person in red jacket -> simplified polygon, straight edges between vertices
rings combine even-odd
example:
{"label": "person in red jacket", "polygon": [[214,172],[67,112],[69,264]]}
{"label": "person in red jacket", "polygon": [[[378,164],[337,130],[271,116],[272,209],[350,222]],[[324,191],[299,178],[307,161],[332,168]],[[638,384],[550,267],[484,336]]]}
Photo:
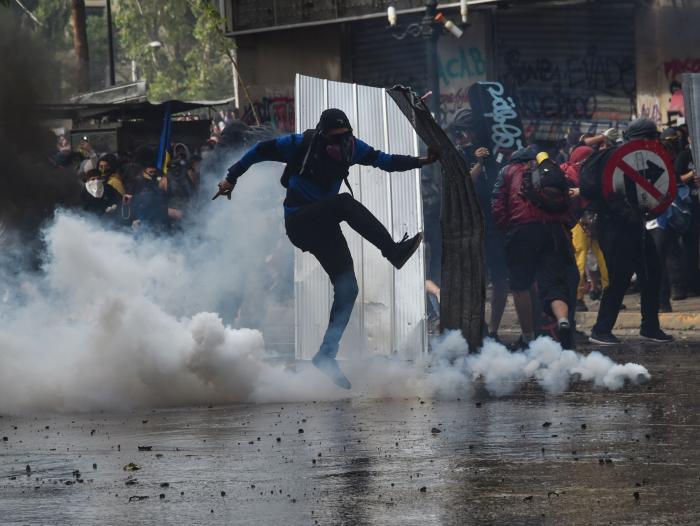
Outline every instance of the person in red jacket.
{"label": "person in red jacket", "polygon": [[513,154],[509,163],[502,169],[495,187],[492,202],[492,211],[495,222],[506,234],[505,254],[515,306],[522,332],[518,345],[525,346],[534,338],[534,319],[530,294],[533,284],[537,283],[539,296],[545,312],[557,319],[557,335],[564,349],[573,349],[572,327],[569,318],[569,295],[567,280],[567,267],[574,264],[571,243],[566,232],[566,222],[569,216],[569,210],[557,213],[547,211],[530,199],[524,185],[533,168],[535,153],[528,149],[521,149]]}

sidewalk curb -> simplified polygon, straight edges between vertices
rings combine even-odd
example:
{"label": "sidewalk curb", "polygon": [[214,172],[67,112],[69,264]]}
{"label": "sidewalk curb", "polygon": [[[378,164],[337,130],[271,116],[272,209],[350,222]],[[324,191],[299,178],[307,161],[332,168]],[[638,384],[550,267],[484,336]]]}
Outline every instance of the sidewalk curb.
{"label": "sidewalk curb", "polygon": [[[682,312],[677,313],[663,313],[659,314],[659,318],[662,329],[676,331],[700,331],[700,313]],[[614,330],[639,330],[641,323],[641,313],[637,312],[626,312],[624,311],[619,314],[615,325]],[[576,314],[577,327],[582,330],[590,330],[595,323],[598,312],[580,312]],[[501,326],[505,329],[509,327],[517,327],[517,318],[514,313],[506,313],[503,317]]]}

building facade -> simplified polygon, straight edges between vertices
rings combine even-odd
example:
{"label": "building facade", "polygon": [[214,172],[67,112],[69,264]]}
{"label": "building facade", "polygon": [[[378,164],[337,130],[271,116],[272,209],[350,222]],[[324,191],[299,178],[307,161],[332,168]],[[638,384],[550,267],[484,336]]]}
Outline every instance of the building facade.
{"label": "building facade", "polygon": [[[422,95],[428,90],[430,74],[439,78],[441,115],[447,124],[456,111],[468,105],[467,88],[478,80],[494,80],[503,83],[516,102],[530,141],[557,141],[571,129],[597,131],[613,126],[625,126],[633,116],[646,115],[660,124],[668,122],[671,103],[670,83],[686,71],[700,71],[700,57],[695,56],[695,29],[700,21],[700,0],[479,0],[469,2],[469,24],[459,40],[446,33],[438,39],[438,59],[434,70],[429,72],[425,38],[419,34],[426,3],[419,0],[394,1],[360,0],[313,1],[309,0],[222,0],[220,4],[227,18],[229,35],[235,38],[242,80],[247,83],[258,112],[281,129],[293,129],[293,80],[296,73],[381,87],[406,84]],[[456,23],[460,21],[459,2],[442,2],[438,9]],[[391,31],[387,25],[386,8],[391,4],[398,10],[398,27]]]}

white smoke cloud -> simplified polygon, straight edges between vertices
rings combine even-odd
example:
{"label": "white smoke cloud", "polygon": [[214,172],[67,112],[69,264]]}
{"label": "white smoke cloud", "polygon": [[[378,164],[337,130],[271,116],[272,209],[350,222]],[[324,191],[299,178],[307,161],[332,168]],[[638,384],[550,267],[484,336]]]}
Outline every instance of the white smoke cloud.
{"label": "white smoke cloud", "polygon": [[[355,361],[343,364],[356,388],[350,394],[333,386],[322,374],[306,363],[290,369],[273,356],[263,337],[279,326],[279,312],[291,313],[292,305],[281,304],[270,290],[270,270],[265,264],[273,250],[283,251],[280,282],[291,282],[291,246],[283,237],[278,170],[252,169],[237,187],[231,203],[202,196],[200,208],[183,234],[163,238],[106,230],[92,219],[62,210],[44,230],[46,251],[41,272],[18,272],[0,263],[0,275],[8,276],[5,289],[0,291],[0,413],[88,410],[219,403],[321,400],[353,396],[380,397],[468,397],[476,382],[482,382],[491,394],[499,396],[515,392],[523,382],[533,379],[551,394],[565,391],[573,376],[593,383],[596,387],[614,389],[650,378],[645,368],[636,364],[616,364],[598,352],[585,356],[565,350],[549,339],[540,338],[524,353],[511,353],[495,342],[488,342],[480,353],[465,356],[466,344],[458,332],[447,333],[435,343],[433,355],[414,364],[393,358]],[[205,190],[214,188],[214,175],[205,179]],[[245,324],[252,328],[233,328]]]}

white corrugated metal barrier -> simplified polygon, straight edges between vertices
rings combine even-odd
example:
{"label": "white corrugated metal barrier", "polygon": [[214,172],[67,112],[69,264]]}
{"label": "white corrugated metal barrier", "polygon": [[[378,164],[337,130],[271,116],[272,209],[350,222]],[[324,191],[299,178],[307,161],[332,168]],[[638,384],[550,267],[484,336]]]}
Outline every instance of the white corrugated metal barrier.
{"label": "white corrugated metal barrier", "polygon": [[[343,223],[342,227],[352,254],[360,292],[350,323],[343,337],[338,358],[345,359],[367,354],[387,355],[395,353],[412,360],[426,349],[424,253],[421,249],[397,272],[376,248]],[[383,89],[296,75],[296,128],[298,133],[315,126],[323,109],[336,107],[344,111],[352,124],[356,136],[376,148],[388,153],[418,155],[418,137],[410,124]],[[356,165],[351,168],[349,180],[355,196],[386,226],[395,239],[400,239],[406,231],[412,235],[423,228],[419,170],[397,173],[387,173],[374,168]],[[295,286],[296,358],[309,360],[318,350],[327,326],[332,298],[332,290],[328,277],[312,255],[295,250]]]}

